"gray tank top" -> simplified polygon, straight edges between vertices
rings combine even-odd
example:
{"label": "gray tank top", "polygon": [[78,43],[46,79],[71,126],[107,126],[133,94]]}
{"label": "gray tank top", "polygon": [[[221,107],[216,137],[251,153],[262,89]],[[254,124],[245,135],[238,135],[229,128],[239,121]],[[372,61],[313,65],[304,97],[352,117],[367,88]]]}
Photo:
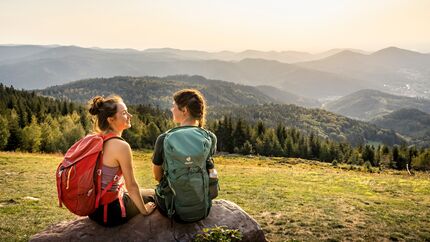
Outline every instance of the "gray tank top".
{"label": "gray tank top", "polygon": [[[101,188],[104,189],[114,178],[116,174],[120,168],[119,166],[117,167],[110,167],[103,165],[102,167],[102,171]],[[118,180],[114,182],[110,190],[108,191],[116,191],[120,184],[122,179],[118,179]]]}

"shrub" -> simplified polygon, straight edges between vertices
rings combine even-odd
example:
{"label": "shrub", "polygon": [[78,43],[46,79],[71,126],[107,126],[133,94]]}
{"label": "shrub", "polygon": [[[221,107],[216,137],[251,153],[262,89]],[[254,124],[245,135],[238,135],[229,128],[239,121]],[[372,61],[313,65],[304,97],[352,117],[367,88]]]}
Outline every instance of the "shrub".
{"label": "shrub", "polygon": [[331,166],[337,167],[338,165],[338,161],[335,159],[334,159],[331,164],[333,165]]}
{"label": "shrub", "polygon": [[217,241],[218,242],[232,242],[241,241],[242,239],[242,234],[239,230],[235,229],[229,229],[225,226],[217,226],[213,228],[204,228],[203,230],[203,234],[197,234],[194,238],[194,242],[213,242]]}
{"label": "shrub", "polygon": [[419,170],[430,170],[430,151],[427,151],[420,154],[420,155],[414,158],[413,157],[412,164],[413,168]]}

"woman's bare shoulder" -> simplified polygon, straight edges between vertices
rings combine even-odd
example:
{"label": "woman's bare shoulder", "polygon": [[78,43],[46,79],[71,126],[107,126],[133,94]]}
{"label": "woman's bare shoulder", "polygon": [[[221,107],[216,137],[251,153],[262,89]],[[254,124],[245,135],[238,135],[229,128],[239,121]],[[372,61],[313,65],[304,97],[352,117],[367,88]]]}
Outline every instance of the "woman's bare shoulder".
{"label": "woman's bare shoulder", "polygon": [[125,141],[121,139],[118,139],[114,138],[116,139],[112,139],[108,141],[107,141],[105,145],[109,147],[109,149],[120,151],[128,150],[130,149],[130,145]]}

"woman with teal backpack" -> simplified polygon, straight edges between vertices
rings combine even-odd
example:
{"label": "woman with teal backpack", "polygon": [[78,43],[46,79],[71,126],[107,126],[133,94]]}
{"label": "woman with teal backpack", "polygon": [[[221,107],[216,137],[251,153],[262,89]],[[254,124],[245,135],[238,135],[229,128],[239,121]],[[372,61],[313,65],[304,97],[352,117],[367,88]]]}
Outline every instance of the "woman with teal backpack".
{"label": "woman with teal backpack", "polygon": [[[214,181],[215,187],[217,187],[217,179],[212,157],[216,150],[216,136],[211,132],[204,129],[206,110],[206,104],[203,96],[198,90],[190,89],[185,89],[174,93],[171,111],[173,115],[173,121],[180,125],[168,131],[159,136],[156,141],[155,148],[152,160],[154,177],[159,183],[156,189],[156,201],[157,207],[162,214],[179,222],[194,222],[202,219],[208,216],[211,205],[211,201],[214,196],[210,191],[209,181]],[[217,192],[216,188],[213,192]]]}

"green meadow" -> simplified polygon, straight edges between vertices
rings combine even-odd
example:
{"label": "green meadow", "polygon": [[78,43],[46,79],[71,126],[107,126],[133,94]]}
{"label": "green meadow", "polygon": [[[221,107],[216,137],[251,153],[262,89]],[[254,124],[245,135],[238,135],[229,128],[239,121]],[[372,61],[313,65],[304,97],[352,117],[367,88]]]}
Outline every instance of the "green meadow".
{"label": "green meadow", "polygon": [[[430,241],[430,173],[416,173],[411,176],[405,171],[386,170],[369,172],[362,169],[353,169],[347,166],[334,167],[329,164],[290,158],[245,157],[241,156],[220,156],[215,158],[217,168],[219,172],[221,190],[218,198],[235,202],[253,217],[262,226],[268,241]],[[37,154],[0,152],[0,241],[26,241],[32,235],[58,222],[76,218],[67,209],[58,207],[55,179],[55,170],[62,157],[55,154]],[[151,172],[150,152],[134,152],[134,164],[136,176],[142,188],[150,188],[155,186]]]}

